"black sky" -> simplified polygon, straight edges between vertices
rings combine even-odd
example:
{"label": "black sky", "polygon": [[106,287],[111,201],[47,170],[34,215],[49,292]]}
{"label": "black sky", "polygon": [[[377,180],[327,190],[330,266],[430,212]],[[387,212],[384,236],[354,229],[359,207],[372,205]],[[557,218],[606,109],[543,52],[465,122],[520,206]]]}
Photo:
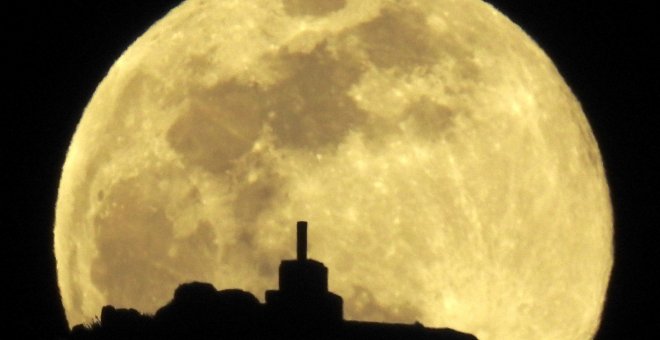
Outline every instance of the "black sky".
{"label": "black sky", "polygon": [[[29,334],[45,338],[61,333],[66,326],[56,284],[55,261],[52,251],[52,229],[57,186],[67,147],[84,107],[98,83],[122,51],[152,23],[180,1],[171,0],[65,0],[26,5],[22,8],[7,10],[4,36],[9,48],[4,53],[6,82],[11,88],[4,109],[3,182],[9,185],[3,196],[9,199],[9,220],[3,223],[7,252],[4,263],[8,263],[12,274],[5,276],[6,293],[14,310],[9,326],[26,329]],[[655,12],[647,5],[632,6],[629,2],[491,0],[493,4],[526,30],[552,58],[582,104],[602,151],[615,209],[616,260],[603,322],[597,339],[641,339],[658,338],[650,333],[660,321],[650,297],[659,283],[652,275],[658,270],[656,244],[658,239],[653,233],[658,224],[658,202],[652,163],[658,160],[658,122],[651,105],[659,96],[657,56],[650,49],[658,46],[657,30],[653,25]]]}

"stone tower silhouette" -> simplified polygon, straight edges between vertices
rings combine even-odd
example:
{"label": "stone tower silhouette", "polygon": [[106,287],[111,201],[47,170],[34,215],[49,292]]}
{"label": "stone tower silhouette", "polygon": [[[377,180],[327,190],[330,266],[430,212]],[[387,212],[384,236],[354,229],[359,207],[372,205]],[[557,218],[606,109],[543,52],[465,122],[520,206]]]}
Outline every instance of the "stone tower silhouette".
{"label": "stone tower silhouette", "polygon": [[296,333],[308,334],[311,330],[324,332],[339,328],[343,320],[343,301],[341,297],[328,291],[328,269],[320,262],[307,258],[307,221],[298,221],[297,226],[297,260],[282,260],[279,269],[279,290],[272,290],[266,291],[266,313],[275,317],[275,321],[280,324],[296,325]]}

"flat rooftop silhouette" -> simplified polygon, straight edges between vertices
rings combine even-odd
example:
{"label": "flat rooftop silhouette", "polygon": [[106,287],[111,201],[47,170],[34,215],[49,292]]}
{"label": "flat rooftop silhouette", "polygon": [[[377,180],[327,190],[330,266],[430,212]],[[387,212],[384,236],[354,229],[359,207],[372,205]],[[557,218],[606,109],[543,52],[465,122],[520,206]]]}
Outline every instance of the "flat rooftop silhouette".
{"label": "flat rooftop silhouette", "polygon": [[428,328],[417,322],[413,324],[383,323],[345,320],[343,316],[343,299],[328,290],[328,269],[322,262],[307,258],[307,221],[298,221],[297,226],[297,258],[293,260],[282,260],[279,269],[279,289],[265,291],[266,302],[262,304],[250,293],[235,289],[217,291],[210,283],[193,282],[180,285],[176,290],[172,301],[160,309],[152,316],[142,314],[133,309],[117,309],[111,306],[105,306],[98,321],[90,325],[78,325],[71,330],[70,339],[288,339],[350,339],[463,340],[476,340],[475,336],[446,328]]}

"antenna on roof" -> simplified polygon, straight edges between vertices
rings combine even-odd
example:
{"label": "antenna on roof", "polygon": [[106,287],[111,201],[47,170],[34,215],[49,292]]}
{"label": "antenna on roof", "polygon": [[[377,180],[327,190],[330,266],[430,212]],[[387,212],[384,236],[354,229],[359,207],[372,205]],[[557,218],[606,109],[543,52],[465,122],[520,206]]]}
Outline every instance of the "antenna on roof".
{"label": "antenna on roof", "polygon": [[307,260],[307,221],[297,221],[297,261],[303,261]]}

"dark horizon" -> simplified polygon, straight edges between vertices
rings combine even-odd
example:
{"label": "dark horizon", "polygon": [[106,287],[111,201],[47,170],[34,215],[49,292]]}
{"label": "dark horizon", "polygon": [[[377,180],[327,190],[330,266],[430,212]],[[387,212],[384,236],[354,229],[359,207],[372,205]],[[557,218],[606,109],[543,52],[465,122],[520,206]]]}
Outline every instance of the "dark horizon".
{"label": "dark horizon", "polygon": [[[11,324],[31,331],[41,338],[64,333],[67,325],[58,291],[52,235],[55,202],[61,169],[69,142],[85,106],[97,85],[114,61],[137,36],[180,1],[160,0],[148,4],[125,0],[36,5],[17,11],[11,21],[10,45],[18,47],[19,55],[10,65],[10,76],[19,86],[9,103],[10,122],[5,125],[9,131],[11,158],[5,178],[10,184],[11,206],[8,226],[14,226],[9,238],[10,269],[16,279],[10,282],[10,295],[15,302],[16,319]],[[594,4],[566,1],[499,1],[488,1],[508,16],[536,40],[553,60],[582,105],[601,149],[611,193],[615,220],[615,262],[600,330],[596,339],[647,338],[658,319],[651,312],[650,293],[654,291],[657,281],[652,278],[656,259],[651,250],[658,239],[651,234],[658,215],[650,164],[658,156],[657,118],[653,118],[652,92],[658,89],[651,49],[653,35],[650,5],[624,6],[620,4]]]}

